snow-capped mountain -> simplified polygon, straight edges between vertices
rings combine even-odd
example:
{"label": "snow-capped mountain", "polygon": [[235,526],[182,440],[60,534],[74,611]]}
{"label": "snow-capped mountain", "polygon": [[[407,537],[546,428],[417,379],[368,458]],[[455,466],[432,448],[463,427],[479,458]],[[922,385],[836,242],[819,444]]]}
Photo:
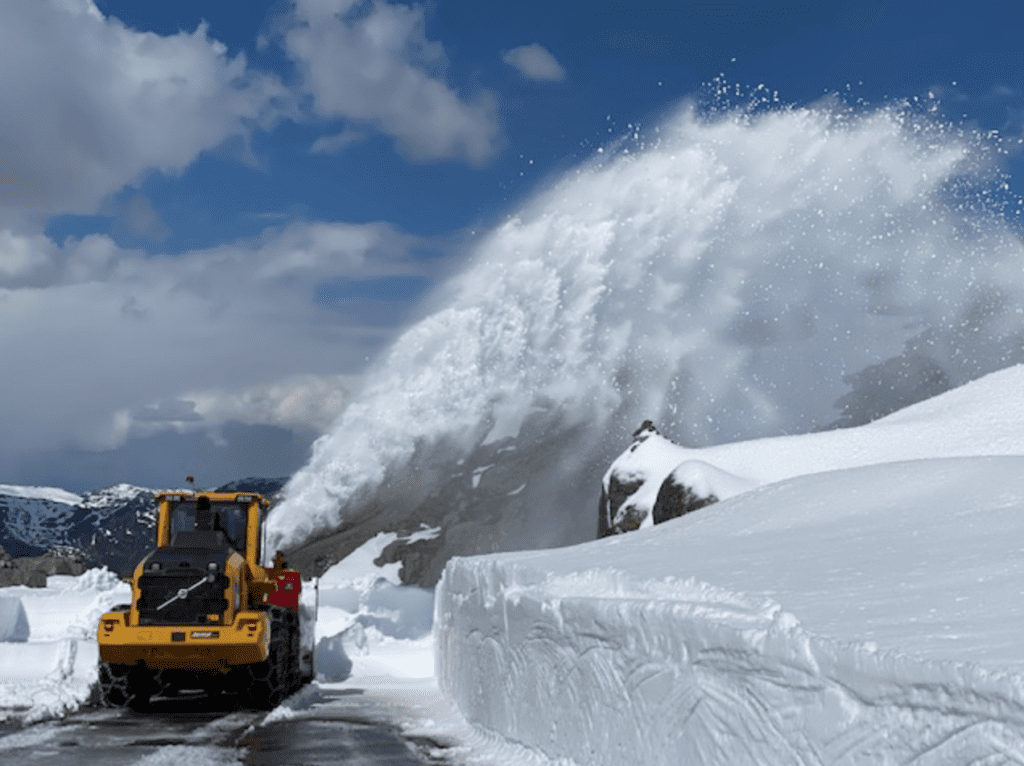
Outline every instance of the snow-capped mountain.
{"label": "snow-capped mountain", "polygon": [[[13,557],[40,555],[53,548],[71,548],[81,554],[91,566],[105,565],[115,572],[128,572],[147,550],[152,549],[157,510],[155,495],[162,490],[119,484],[82,494],[76,494],[59,488],[0,485],[0,545]],[[284,485],[286,478],[248,478],[218,487],[215,491],[253,491],[272,497]]]}

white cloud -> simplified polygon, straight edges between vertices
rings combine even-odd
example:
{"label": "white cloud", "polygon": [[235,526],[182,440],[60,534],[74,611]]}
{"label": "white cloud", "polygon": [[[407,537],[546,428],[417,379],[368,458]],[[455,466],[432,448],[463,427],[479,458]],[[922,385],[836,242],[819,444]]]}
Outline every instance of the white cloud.
{"label": "white cloud", "polygon": [[0,2],[0,92],[4,92],[4,107],[0,112],[0,225],[24,225],[24,220],[38,222],[53,213],[94,213],[105,197],[136,181],[150,168],[177,174],[201,152],[219,145],[231,136],[246,133],[251,122],[270,119],[272,100],[285,94],[277,80],[248,72],[244,56],[229,58],[223,44],[209,38],[205,26],[166,37],[132,30],[114,17],[104,17],[91,0],[36,0],[24,3]]}
{"label": "white cloud", "polygon": [[230,390],[223,389],[202,391],[183,395],[194,405],[196,413],[206,422],[221,423],[232,421],[252,425],[274,425],[289,427],[309,428],[323,433],[338,417],[359,387],[359,375],[297,375],[263,384]]}
{"label": "white cloud", "polygon": [[117,238],[126,237],[133,240],[142,239],[155,243],[163,242],[170,233],[170,229],[159,214],[147,196],[136,193],[110,207],[114,218],[111,233]]}
{"label": "white cloud", "polygon": [[310,150],[314,154],[320,153],[327,154],[336,153],[341,151],[352,144],[362,141],[366,136],[363,132],[350,129],[346,129],[338,133],[327,136],[321,136],[314,142]]}
{"label": "white cloud", "polygon": [[521,46],[507,51],[502,57],[503,62],[512,66],[518,70],[523,77],[531,80],[556,82],[564,80],[566,72],[550,52],[537,43]]}
{"label": "white cloud", "polygon": [[501,141],[495,96],[484,89],[468,101],[445,83],[446,58],[442,44],[426,40],[423,8],[372,0],[355,8],[354,0],[296,0],[289,28],[284,33],[284,48],[303,73],[305,87],[313,97],[317,115],[343,119],[362,125],[368,125],[395,139],[398,150],[418,162],[460,158],[478,166],[484,164],[499,150]]}
{"label": "white cloud", "polygon": [[400,329],[317,305],[315,292],[321,284],[409,275],[431,276],[427,262],[416,259],[413,252],[430,245],[383,224],[296,223],[281,229],[268,229],[261,238],[173,257],[151,256],[118,247],[108,236],[96,235],[58,247],[44,237],[0,232],[0,355],[5,373],[0,378],[0,433],[19,435],[3,449],[28,452],[72,446],[113,449],[130,437],[150,435],[162,430],[207,431],[227,421],[318,430],[328,426],[347,402],[367,358]]}

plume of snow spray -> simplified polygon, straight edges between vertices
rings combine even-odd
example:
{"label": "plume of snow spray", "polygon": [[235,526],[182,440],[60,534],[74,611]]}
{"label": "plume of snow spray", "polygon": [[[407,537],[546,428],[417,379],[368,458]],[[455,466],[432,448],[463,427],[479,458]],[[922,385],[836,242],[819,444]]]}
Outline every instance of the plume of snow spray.
{"label": "plume of snow spray", "polygon": [[806,107],[702,113],[690,104],[651,132],[629,136],[568,173],[480,242],[462,273],[445,286],[441,308],[405,332],[369,375],[365,388],[313,450],[312,458],[285,489],[286,500],[270,517],[274,545],[295,545],[317,530],[333,528],[422,445],[447,444],[454,462],[476,447],[515,434],[530,413],[555,413],[566,426],[582,426],[590,437],[552,463],[591,461],[598,444],[622,450],[628,429],[651,417],[665,434],[695,446],[860,422],[1023,359],[1024,249],[1005,211],[992,201],[1006,192],[998,168],[999,145],[902,104],[853,111],[838,104]]}

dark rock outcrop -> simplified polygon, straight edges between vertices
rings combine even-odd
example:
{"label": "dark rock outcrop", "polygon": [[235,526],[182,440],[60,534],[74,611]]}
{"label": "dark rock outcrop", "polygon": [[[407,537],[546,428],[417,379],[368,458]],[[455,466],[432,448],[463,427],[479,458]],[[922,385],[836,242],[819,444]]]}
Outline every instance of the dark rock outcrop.
{"label": "dark rock outcrop", "polygon": [[689,486],[684,483],[678,483],[673,472],[663,482],[659,490],[652,512],[653,523],[657,524],[683,515],[716,502],[720,499],[714,494],[701,497]]}
{"label": "dark rock outcrop", "polygon": [[21,585],[37,588],[45,588],[47,583],[47,575],[36,570],[28,570],[17,568],[5,568],[0,570],[0,587],[16,586]]}
{"label": "dark rock outcrop", "polygon": [[593,526],[581,524],[598,498],[596,477],[600,477],[611,456],[609,449],[588,462],[564,463],[559,457],[585,446],[585,426],[567,426],[557,416],[545,411],[526,418],[518,435],[480,445],[463,457],[459,447],[444,444],[420,445],[407,465],[391,469],[380,487],[347,507],[345,522],[337,529],[314,538],[285,552],[287,560],[306,576],[318,576],[379,532],[394,532],[401,538],[414,537],[426,527],[440,530],[433,539],[397,540],[380,555],[379,563],[402,562],[401,582],[431,588],[438,582],[448,558],[519,549],[567,545],[593,539]]}
{"label": "dark rock outcrop", "polygon": [[52,550],[41,556],[12,558],[0,548],[0,587],[19,585],[42,588],[46,587],[48,575],[66,575],[77,576],[85,572],[87,567],[79,553],[68,550]]}
{"label": "dark rock outcrop", "polygon": [[[633,433],[633,442],[611,465],[604,481],[599,509],[599,537],[632,531],[640,527],[649,512],[655,525],[719,501],[721,489],[726,496],[737,493],[748,482],[691,457],[692,453],[664,438],[649,419]],[[666,458],[673,459],[672,451],[677,452],[680,462],[667,476],[663,475]],[[639,492],[649,482],[658,482],[658,492],[651,506],[651,491]],[[649,451],[641,459],[634,456],[641,448]],[[647,468],[648,463],[660,465],[660,469]],[[655,442],[642,446],[654,437]]]}
{"label": "dark rock outcrop", "polygon": [[613,475],[609,480],[607,489],[602,488],[600,503],[598,531],[598,538],[601,538],[638,529],[646,514],[642,513],[634,506],[623,504],[643,485],[642,481],[623,482]]}
{"label": "dark rock outcrop", "polygon": [[[609,473],[607,482],[603,485],[599,505],[598,538],[637,530],[646,516],[646,512],[627,502],[644,484],[644,480],[633,478],[625,480],[613,470]],[[645,420],[632,435],[633,442],[626,452],[632,452],[649,437],[659,433],[651,420]]]}

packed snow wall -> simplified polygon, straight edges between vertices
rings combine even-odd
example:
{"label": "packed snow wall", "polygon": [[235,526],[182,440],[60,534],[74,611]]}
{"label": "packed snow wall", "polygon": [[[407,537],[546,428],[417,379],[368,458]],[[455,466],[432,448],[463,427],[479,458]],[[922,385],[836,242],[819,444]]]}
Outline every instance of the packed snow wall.
{"label": "packed snow wall", "polygon": [[[368,374],[363,390],[314,448],[310,462],[293,477],[270,521],[271,548],[292,546],[365,516],[390,514],[448,528],[485,513],[504,530],[494,541],[477,535],[439,541],[449,554],[572,543],[594,538],[601,474],[642,420],[652,418],[666,436],[691,447],[861,423],[1023,359],[1024,249],[1011,221],[1018,208],[997,172],[1001,145],[902,105],[852,109],[827,102],[804,108],[705,112],[688,105],[657,126],[638,128],[551,184],[520,211],[479,239],[462,271],[432,297],[432,313],[406,331]],[[513,457],[527,452],[535,459],[514,464],[485,503],[471,497]],[[452,502],[453,476],[465,485],[466,495]],[[368,527],[364,540],[381,531],[413,531]],[[447,509],[424,512],[427,500]]]}
{"label": "packed snow wall", "polygon": [[934,663],[809,635],[796,618],[771,601],[751,599],[691,580],[658,594],[647,588],[616,596],[585,596],[587,582],[546,580],[536,572],[469,559],[452,560],[437,594],[438,682],[473,725],[542,753],[552,762],[615,766],[843,764],[955,764],[1024,762],[1024,678],[988,671],[963,663]]}
{"label": "packed snow wall", "polygon": [[534,749],[551,761],[580,764],[721,766],[919,764],[928,766],[1024,762],[1024,657],[1021,653],[1024,497],[1018,478],[1024,456],[909,461],[798,477],[734,497],[655,527],[568,548],[450,559],[435,596],[436,671],[440,687],[478,729]]}

